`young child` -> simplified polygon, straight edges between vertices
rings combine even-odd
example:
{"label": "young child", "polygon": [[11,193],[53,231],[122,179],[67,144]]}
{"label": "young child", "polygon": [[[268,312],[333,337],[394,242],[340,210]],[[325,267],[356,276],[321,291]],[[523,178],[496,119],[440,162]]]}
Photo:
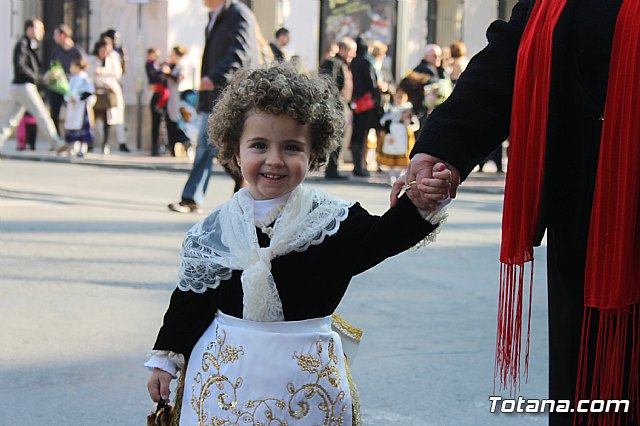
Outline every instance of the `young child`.
{"label": "young child", "polygon": [[380,123],[383,127],[380,140],[377,146],[377,151],[376,162],[380,165],[390,166],[392,170],[399,167],[403,168],[407,166],[410,160],[409,156],[415,142],[414,134],[419,128],[419,123],[417,118],[413,113],[413,105],[409,101],[408,94],[402,88],[398,88],[393,97],[393,105],[388,108],[380,119]]}
{"label": "young child", "polygon": [[91,115],[95,98],[94,94],[95,90],[94,86],[89,76],[85,70],[88,64],[83,58],[76,58],[71,63],[70,67],[69,92],[65,95],[66,107],[66,113],[64,126],[65,130],[65,139],[67,143],[67,150],[74,152],[78,157],[82,157],[87,151],[89,145],[93,146],[94,138],[92,124],[93,119]]}
{"label": "young child", "polygon": [[[343,109],[336,89],[328,79],[298,74],[290,64],[277,64],[265,68],[237,71],[209,118],[210,136],[219,149],[218,160],[243,174],[249,185],[188,231],[183,244],[178,282],[147,366],[153,370],[147,385],[152,400],[168,400],[170,381],[187,360],[179,424],[359,424],[358,407],[339,335],[331,330],[331,316],[340,302],[352,277],[421,242],[437,228],[444,212],[419,212],[405,194],[396,206],[381,216],[370,215],[359,203],[348,202],[302,185],[308,171],[319,168],[341,140],[344,126]],[[440,163],[428,188],[441,201],[450,187],[451,173]],[[418,191],[410,185],[408,191]]]}
{"label": "young child", "polygon": [[176,156],[176,143],[184,143],[190,141],[178,126],[180,116],[180,93],[179,88],[180,82],[184,79],[183,68],[181,64],[181,60],[188,50],[183,46],[174,46],[170,53],[166,63],[161,68],[162,73],[165,77],[167,86],[169,90],[169,95],[166,107],[167,115],[166,120],[168,139],[169,144],[168,149],[171,156]]}

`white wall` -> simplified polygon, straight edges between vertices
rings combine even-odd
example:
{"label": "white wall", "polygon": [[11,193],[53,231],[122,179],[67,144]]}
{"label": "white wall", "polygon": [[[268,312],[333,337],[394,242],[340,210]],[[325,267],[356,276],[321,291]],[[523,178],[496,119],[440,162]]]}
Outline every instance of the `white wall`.
{"label": "white wall", "polygon": [[497,2],[494,0],[469,0],[464,2],[464,21],[463,26],[464,42],[467,47],[467,55],[471,57],[487,45],[486,34],[486,30],[492,21],[497,20]]}
{"label": "white wall", "polygon": [[[288,53],[299,55],[303,63],[307,70],[312,71],[317,70],[318,67],[320,23],[320,2],[316,0],[287,0],[282,2],[282,11],[284,26],[290,30],[290,42],[287,48]],[[271,40],[273,36],[267,37]]]}
{"label": "white wall", "polygon": [[[0,0],[0,64],[5,64],[0,69],[0,102],[5,102],[9,100],[8,88],[13,78],[13,61],[12,59],[13,49],[18,37],[12,37],[11,30],[11,0]],[[14,33],[21,35],[23,32],[22,28],[23,22],[20,16],[13,19]]]}
{"label": "white wall", "polygon": [[185,67],[185,79],[181,84],[181,89],[183,90],[199,86],[202,54],[204,49],[205,39],[205,28],[208,22],[208,9],[204,7],[202,1],[168,0],[168,26],[164,27],[169,29],[166,38],[165,44],[160,47],[164,55],[167,55],[171,48],[176,45],[183,45],[188,48],[188,52],[183,59],[183,64]]}
{"label": "white wall", "polygon": [[427,28],[427,2],[423,0],[399,0],[407,2],[407,19],[403,22],[398,22],[399,32],[406,26],[407,35],[407,41],[405,46],[398,46],[399,50],[404,49],[406,52],[406,60],[400,61],[397,65],[397,71],[396,81],[402,78],[419,63],[423,56],[424,47],[426,46]]}

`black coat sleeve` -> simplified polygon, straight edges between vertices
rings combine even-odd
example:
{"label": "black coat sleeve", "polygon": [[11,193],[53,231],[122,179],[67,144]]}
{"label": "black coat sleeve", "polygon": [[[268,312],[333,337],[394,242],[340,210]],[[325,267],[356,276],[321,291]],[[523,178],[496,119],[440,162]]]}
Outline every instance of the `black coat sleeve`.
{"label": "black coat sleeve", "polygon": [[399,200],[397,206],[388,210],[381,216],[371,215],[357,203],[352,207],[347,222],[341,227],[343,231],[342,238],[347,242],[343,247],[342,258],[350,260],[351,275],[353,276],[373,267],[387,258],[394,256],[414,246],[437,227],[422,218],[407,196],[403,195]]}
{"label": "black coat sleeve", "polygon": [[502,142],[508,137],[509,130],[516,62],[519,43],[533,2],[529,0],[520,0],[514,8],[509,22],[499,21],[492,22],[487,31],[488,45],[472,58],[467,68],[458,81],[455,89],[447,101],[435,109],[429,117],[411,154],[426,153],[445,160],[459,169],[463,179],[467,177],[471,170]]}
{"label": "black coat sleeve", "polygon": [[198,293],[191,291],[183,291],[176,287],[171,297],[168,309],[164,316],[163,324],[159,332],[153,350],[166,350],[183,354],[186,360],[200,337],[211,323],[217,310],[215,304],[215,296],[216,290],[209,289],[203,293]]}

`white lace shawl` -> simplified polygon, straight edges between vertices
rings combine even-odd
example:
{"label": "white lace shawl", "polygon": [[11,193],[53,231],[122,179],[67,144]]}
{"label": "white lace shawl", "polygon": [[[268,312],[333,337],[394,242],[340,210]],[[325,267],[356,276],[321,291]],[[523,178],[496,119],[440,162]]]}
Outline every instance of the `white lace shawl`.
{"label": "white lace shawl", "polygon": [[349,208],[354,204],[331,196],[323,192],[300,185],[292,192],[274,225],[269,247],[260,248],[256,232],[252,199],[246,187],[237,192],[234,197],[188,231],[183,243],[178,281],[178,286],[181,290],[202,293],[209,288],[216,289],[221,281],[231,278],[232,270],[242,270],[241,280],[244,295],[243,304],[243,318],[254,321],[283,321],[284,317],[281,303],[271,271],[271,259],[293,252],[302,252],[310,246],[322,243],[327,236],[334,235],[348,215]]}

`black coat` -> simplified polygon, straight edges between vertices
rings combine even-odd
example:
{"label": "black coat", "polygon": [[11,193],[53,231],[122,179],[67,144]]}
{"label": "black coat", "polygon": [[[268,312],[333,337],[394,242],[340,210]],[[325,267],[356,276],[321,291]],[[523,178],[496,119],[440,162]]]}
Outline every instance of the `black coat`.
{"label": "black coat", "polygon": [[208,113],[212,111],[213,104],[236,70],[246,67],[256,67],[259,63],[259,59],[255,18],[249,8],[242,3],[235,0],[227,0],[208,34],[205,27],[205,37],[206,41],[202,57],[201,72],[201,77],[208,77],[215,85],[215,90],[199,93],[198,111]]}
{"label": "black coat", "polygon": [[[349,209],[349,215],[342,223],[337,233],[327,238],[319,245],[312,245],[305,252],[291,253],[272,260],[272,272],[282,304],[286,321],[310,319],[329,315],[334,312],[345,292],[352,277],[411,247],[436,228],[420,216],[408,197],[402,196],[397,207],[390,209],[382,216],[371,215],[357,203]],[[243,304],[242,285],[240,279],[241,271],[234,271],[230,279],[221,283],[219,287],[200,294],[190,291],[175,290],[154,347],[158,350],[167,350],[184,354],[187,359],[194,345],[205,330],[211,323],[218,309],[229,315],[242,318]],[[268,237],[256,228],[260,245],[264,247],[269,244]]]}
{"label": "black coat", "polygon": [[[608,68],[616,16],[621,4],[621,0],[569,0],[555,29],[550,94],[547,150],[541,215],[536,242],[540,242],[549,220],[554,220],[551,210],[558,211],[558,206],[576,202],[588,206],[579,215],[590,214],[590,204],[597,165],[599,142],[608,76]],[[532,0],[522,0],[514,7],[510,22],[498,21],[492,23],[487,32],[488,46],[473,58],[449,99],[431,113],[412,153],[428,153],[445,160],[459,169],[463,179],[502,142],[508,138],[509,132],[516,59],[519,42],[533,4]]]}
{"label": "black coat", "polygon": [[[547,256],[549,331],[549,399],[574,401],[577,368],[584,309],[584,275],[593,193],[597,169],[600,139],[614,29],[622,0],[569,0],[554,30],[544,178],[536,244],[540,243],[546,229],[548,239]],[[514,7],[510,22],[496,21],[487,30],[488,46],[476,55],[460,78],[451,96],[430,115],[412,153],[427,153],[443,159],[459,169],[463,178],[509,135],[516,60],[519,42],[534,0],[522,0]],[[573,414],[552,413],[549,425],[573,425]],[[597,333],[596,319],[591,322],[591,334]],[[593,360],[594,338],[590,342],[589,353]],[[638,424],[627,419],[620,424]]]}
{"label": "black coat", "polygon": [[13,55],[14,77],[13,84],[21,84],[30,83],[37,84],[40,78],[40,60],[35,50],[31,48],[31,43],[28,37],[24,36],[19,39],[14,48]]}

